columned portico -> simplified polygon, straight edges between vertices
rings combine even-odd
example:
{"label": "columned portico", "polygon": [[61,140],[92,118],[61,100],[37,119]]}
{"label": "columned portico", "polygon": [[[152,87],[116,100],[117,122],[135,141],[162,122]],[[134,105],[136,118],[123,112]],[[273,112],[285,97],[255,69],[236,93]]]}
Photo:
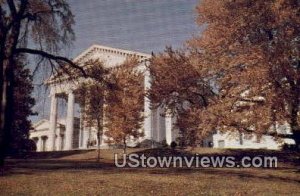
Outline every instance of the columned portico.
{"label": "columned portico", "polygon": [[74,112],[75,96],[73,91],[69,89],[68,94],[67,110],[66,125],[65,142],[65,149],[63,150],[72,150],[73,148],[73,142],[74,124]]}
{"label": "columned portico", "polygon": [[[78,81],[56,80],[55,77],[51,77],[47,82],[51,89],[51,101],[50,122],[49,129],[51,133],[49,138],[49,146],[53,146],[48,150],[72,150],[76,148],[85,149],[89,147],[88,143],[96,141],[96,131],[92,128],[86,128],[83,116],[80,117],[81,121],[79,123],[79,118],[75,117],[75,95],[74,93],[80,84],[80,83],[86,79],[80,77]],[[137,68],[144,76],[143,80],[145,93],[151,88],[151,76],[147,64],[152,55],[136,52],[102,46],[94,45],[73,60],[74,62],[80,65],[92,59],[101,59],[105,64],[106,68],[113,68],[123,63],[128,58],[134,57],[138,58],[139,64]],[[164,117],[160,116],[160,112],[164,111],[160,108],[156,110],[151,110],[151,103],[148,97],[145,95],[144,102],[144,121],[141,129],[144,133],[144,137],[139,141],[148,140],[159,142],[163,141],[166,137],[166,127],[168,130],[167,136],[168,143],[174,140],[174,134],[172,134],[171,130],[173,126],[172,118],[166,122]],[[57,102],[58,96],[67,99],[67,105],[66,118],[59,124],[63,125],[63,130],[58,132],[59,129],[57,121]],[[101,147],[105,147],[107,145],[103,141],[107,140],[104,134],[102,140]],[[105,112],[104,115],[104,122],[105,120]]]}

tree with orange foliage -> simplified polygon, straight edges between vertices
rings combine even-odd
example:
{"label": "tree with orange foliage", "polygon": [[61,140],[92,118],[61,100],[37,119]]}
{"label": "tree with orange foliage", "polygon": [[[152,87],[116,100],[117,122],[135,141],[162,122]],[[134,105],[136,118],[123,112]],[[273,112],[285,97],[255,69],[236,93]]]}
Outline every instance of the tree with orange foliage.
{"label": "tree with orange foliage", "polygon": [[198,113],[204,108],[208,107],[216,92],[214,90],[211,84],[213,78],[208,78],[199,71],[196,63],[188,51],[180,50],[174,50],[171,48],[167,48],[165,52],[152,57],[149,67],[152,79],[150,91],[148,93],[153,108],[161,107],[165,109],[164,114],[176,116],[177,120],[176,124],[180,131],[182,137],[181,142],[185,145],[194,145],[198,139],[206,137],[209,132],[199,132],[199,117]]}
{"label": "tree with orange foliage", "polygon": [[105,95],[110,85],[107,78],[109,74],[109,70],[105,68],[102,62],[98,60],[93,60],[85,63],[86,68],[86,72],[89,78],[83,81],[80,85],[76,91],[76,95],[79,103],[81,106],[81,113],[84,127],[88,127],[94,129],[96,129],[97,133],[97,138],[98,142],[97,149],[98,153],[97,157],[97,161],[100,161],[100,146],[102,139],[104,127],[104,113]]}
{"label": "tree with orange foliage", "polygon": [[112,89],[108,90],[106,98],[105,115],[105,126],[107,129],[104,134],[108,137],[107,142],[110,143],[119,144],[123,145],[124,153],[126,153],[127,143],[131,141],[135,140],[143,136],[142,127],[142,123],[144,119],[143,115],[144,105],[144,90],[143,77],[143,73],[137,68],[138,61],[134,59],[128,59],[126,62],[113,70],[111,72],[109,76],[109,80],[112,85]]}
{"label": "tree with orange foliage", "polygon": [[208,130],[215,126],[222,130],[235,130],[246,133],[265,134],[278,134],[274,129],[278,123],[288,122],[291,126],[293,137],[299,147],[300,141],[299,112],[300,94],[300,2],[295,0],[204,0],[197,6],[198,24],[207,26],[203,34],[189,41],[189,45],[193,53],[192,57],[197,65],[198,72],[209,77],[215,77],[219,91],[217,100],[199,114],[203,122],[200,127]]}

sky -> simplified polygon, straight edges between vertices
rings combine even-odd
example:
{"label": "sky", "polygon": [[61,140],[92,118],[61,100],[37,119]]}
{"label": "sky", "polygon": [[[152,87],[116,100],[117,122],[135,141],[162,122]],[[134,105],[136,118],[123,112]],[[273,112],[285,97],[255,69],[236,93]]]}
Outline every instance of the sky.
{"label": "sky", "polygon": [[[182,47],[184,43],[194,35],[198,34],[202,31],[196,24],[195,20],[196,18],[195,7],[200,0],[68,0],[72,11],[75,16],[75,24],[74,28],[76,39],[71,48],[64,52],[71,58],[75,57],[83,51],[93,44],[98,44],[118,48],[148,53],[155,52],[153,53],[162,52],[167,45],[176,48]],[[39,116],[32,118],[33,122],[43,118],[48,118],[49,114],[49,99],[47,93],[41,92],[37,97],[37,104],[35,108],[39,113]],[[59,104],[60,109],[64,104]],[[60,113],[64,113],[62,110]]]}
{"label": "sky", "polygon": [[72,55],[76,55],[95,43],[123,49],[135,50],[148,53],[154,52],[163,51],[166,45],[171,45],[175,47],[179,47],[188,39],[199,31],[195,22],[196,15],[195,8],[199,0],[83,0],[68,0],[75,17],[76,24],[75,26],[76,40],[72,51]]}

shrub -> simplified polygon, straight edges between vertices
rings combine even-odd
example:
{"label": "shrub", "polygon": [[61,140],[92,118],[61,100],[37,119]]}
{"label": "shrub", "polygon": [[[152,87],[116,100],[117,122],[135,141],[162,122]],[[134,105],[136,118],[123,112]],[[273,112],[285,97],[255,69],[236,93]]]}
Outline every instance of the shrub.
{"label": "shrub", "polygon": [[177,148],[177,143],[174,141],[172,141],[170,145],[171,149],[174,150],[175,150],[176,146]]}

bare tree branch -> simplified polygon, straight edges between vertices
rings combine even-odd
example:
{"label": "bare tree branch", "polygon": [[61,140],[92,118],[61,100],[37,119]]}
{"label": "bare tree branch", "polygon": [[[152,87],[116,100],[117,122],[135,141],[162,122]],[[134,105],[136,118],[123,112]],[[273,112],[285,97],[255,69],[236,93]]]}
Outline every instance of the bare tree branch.
{"label": "bare tree branch", "polygon": [[61,56],[57,56],[52,54],[50,54],[44,51],[34,49],[24,48],[17,48],[16,51],[17,54],[24,53],[36,55],[39,55],[49,59],[57,61],[61,61],[65,62],[71,66],[71,67],[76,69],[80,71],[84,77],[87,77],[87,75],[83,67],[79,66],[69,59]]}

